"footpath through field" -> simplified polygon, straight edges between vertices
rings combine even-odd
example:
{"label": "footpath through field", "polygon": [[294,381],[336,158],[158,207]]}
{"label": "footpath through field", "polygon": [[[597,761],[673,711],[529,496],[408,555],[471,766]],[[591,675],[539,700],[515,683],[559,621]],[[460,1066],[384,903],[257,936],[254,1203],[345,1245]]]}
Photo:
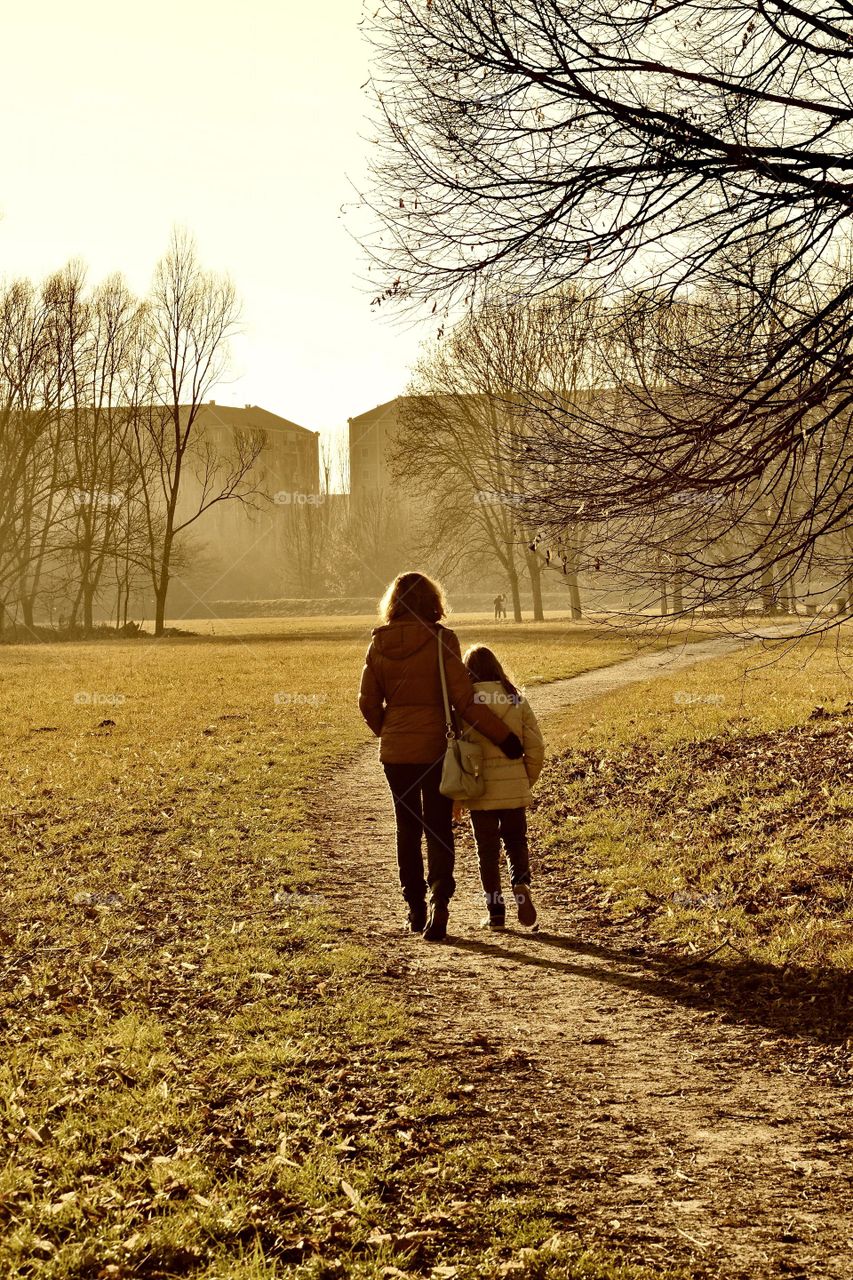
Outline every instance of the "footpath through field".
{"label": "footpath through field", "polygon": [[[448,942],[433,946],[404,933],[394,857],[393,822],[385,784],[372,743],[341,773],[327,795],[323,840],[329,857],[327,889],[344,925],[378,955],[376,977],[421,1018],[427,1051],[472,1086],[482,1134],[517,1150],[519,1163],[554,1209],[555,1221],[588,1241],[610,1242],[634,1261],[654,1265],[690,1261],[702,1275],[755,1280],[785,1276],[847,1280],[853,1272],[850,1099],[848,1093],[794,1068],[782,1041],[746,1011],[699,999],[688,972],[649,954],[625,926],[605,928],[589,897],[536,881],[542,928],[535,934],[517,928],[484,936],[480,893],[470,849],[460,852]],[[559,708],[734,651],[746,638],[726,637],[648,655],[528,691],[533,708],[544,720]]]}

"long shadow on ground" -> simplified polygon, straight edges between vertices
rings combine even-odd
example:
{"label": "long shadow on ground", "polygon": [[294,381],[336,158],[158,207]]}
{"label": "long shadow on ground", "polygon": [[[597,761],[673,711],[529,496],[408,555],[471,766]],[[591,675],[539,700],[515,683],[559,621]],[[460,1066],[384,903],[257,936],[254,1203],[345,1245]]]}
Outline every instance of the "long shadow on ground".
{"label": "long shadow on ground", "polygon": [[[462,951],[475,952],[521,964],[596,980],[608,986],[640,992],[690,1008],[725,1012],[741,1023],[767,1027],[793,1038],[808,1039],[827,1044],[843,1043],[850,1034],[853,973],[832,968],[816,970],[790,966],[780,967],[748,961],[713,963],[701,960],[684,963],[580,941],[562,934],[542,932],[523,936],[530,950],[524,951],[477,939],[449,938],[450,944]],[[560,952],[604,962],[588,966],[577,960],[559,958]]]}

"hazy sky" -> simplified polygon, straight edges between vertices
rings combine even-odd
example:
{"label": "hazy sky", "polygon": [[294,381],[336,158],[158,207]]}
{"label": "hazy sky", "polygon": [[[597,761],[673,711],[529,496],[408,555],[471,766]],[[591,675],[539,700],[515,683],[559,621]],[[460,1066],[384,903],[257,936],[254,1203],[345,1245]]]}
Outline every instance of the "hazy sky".
{"label": "hazy sky", "polygon": [[4,141],[0,194],[0,275],[40,277],[76,256],[87,261],[93,281],[119,268],[134,288],[143,292],[174,223],[194,231],[204,265],[231,273],[243,303],[245,336],[234,345],[234,380],[215,393],[222,403],[256,403],[315,430],[336,430],[351,416],[401,392],[422,333],[393,327],[373,314],[357,276],[364,274],[364,262],[341,213],[365,169],[367,49],[358,29],[361,0],[150,0],[143,6],[117,5],[114,0],[33,0],[4,7],[0,85]]}

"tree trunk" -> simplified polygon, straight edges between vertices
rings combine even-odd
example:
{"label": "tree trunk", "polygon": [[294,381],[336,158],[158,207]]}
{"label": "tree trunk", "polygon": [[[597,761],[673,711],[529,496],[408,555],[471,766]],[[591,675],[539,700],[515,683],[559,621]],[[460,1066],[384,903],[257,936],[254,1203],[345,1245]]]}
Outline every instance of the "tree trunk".
{"label": "tree trunk", "polygon": [[508,569],[514,621],[518,623],[522,621],[520,593],[518,574],[514,564],[511,563]]}
{"label": "tree trunk", "polygon": [[159,566],[159,577],[153,572],[155,596],[155,637],[161,637],[165,628],[165,619],[166,605],[170,580],[171,549],[173,544],[174,534],[174,503],[167,512],[167,520]]}
{"label": "tree trunk", "polygon": [[155,589],[155,624],[154,633],[155,637],[159,637],[163,635],[165,627],[165,614],[169,580],[165,572],[159,583]]}
{"label": "tree trunk", "polygon": [[85,582],[83,588],[83,623],[85,631],[87,635],[91,634],[94,628],[93,617],[93,608],[95,591],[91,583]]}
{"label": "tree trunk", "polygon": [[776,612],[775,597],[771,572],[769,567],[763,566],[761,571],[760,588],[759,592],[762,604],[762,613],[766,616],[773,616]]}
{"label": "tree trunk", "polygon": [[579,621],[583,618],[581,599],[578,577],[576,569],[567,567],[566,579],[569,592],[570,610],[570,614],[572,621]]}
{"label": "tree trunk", "polygon": [[661,574],[660,577],[660,616],[668,616],[669,611],[668,606],[667,583],[665,575]]}
{"label": "tree trunk", "polygon": [[24,625],[27,629],[32,630],[34,623],[34,597],[31,595],[21,596],[20,602],[22,613],[22,618]]}
{"label": "tree trunk", "polygon": [[672,604],[674,614],[681,614],[683,611],[683,579],[680,571],[676,571],[673,577],[672,588]]}
{"label": "tree trunk", "polygon": [[531,587],[533,607],[533,621],[544,621],[544,612],[542,600],[542,573],[540,564],[535,552],[526,551],[525,556]]}

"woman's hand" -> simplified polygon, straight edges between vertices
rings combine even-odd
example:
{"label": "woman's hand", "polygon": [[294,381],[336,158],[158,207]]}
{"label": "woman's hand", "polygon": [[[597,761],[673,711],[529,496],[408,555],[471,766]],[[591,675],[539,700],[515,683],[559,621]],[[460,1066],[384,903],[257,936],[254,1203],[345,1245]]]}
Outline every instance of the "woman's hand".
{"label": "woman's hand", "polygon": [[462,821],[467,811],[464,805],[458,800],[454,800],[452,816],[454,822]]}

